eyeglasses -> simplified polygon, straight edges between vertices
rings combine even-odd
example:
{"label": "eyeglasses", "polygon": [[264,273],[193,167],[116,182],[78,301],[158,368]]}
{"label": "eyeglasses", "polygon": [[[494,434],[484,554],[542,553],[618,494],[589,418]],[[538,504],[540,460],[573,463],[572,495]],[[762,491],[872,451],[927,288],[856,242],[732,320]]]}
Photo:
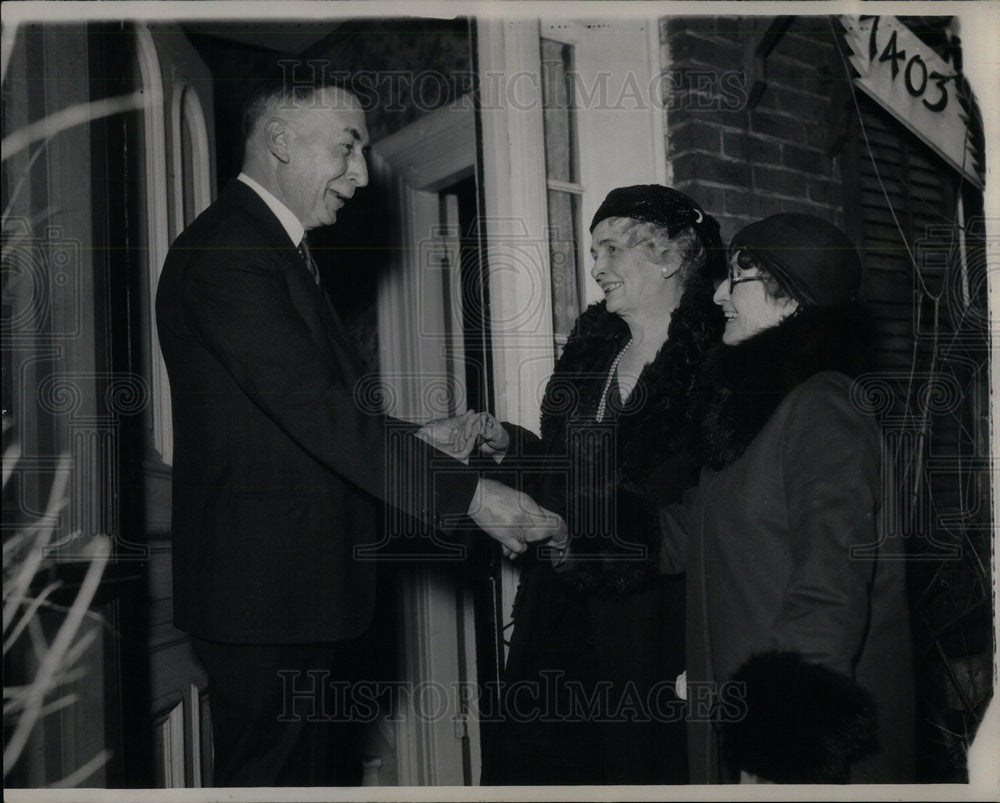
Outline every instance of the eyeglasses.
{"label": "eyeglasses", "polygon": [[736,275],[736,270],[744,271],[747,270],[759,270],[759,266],[750,254],[744,250],[741,249],[736,251],[730,261],[728,274],[729,294],[732,295],[735,286],[743,282],[764,281],[764,275],[741,276]]}

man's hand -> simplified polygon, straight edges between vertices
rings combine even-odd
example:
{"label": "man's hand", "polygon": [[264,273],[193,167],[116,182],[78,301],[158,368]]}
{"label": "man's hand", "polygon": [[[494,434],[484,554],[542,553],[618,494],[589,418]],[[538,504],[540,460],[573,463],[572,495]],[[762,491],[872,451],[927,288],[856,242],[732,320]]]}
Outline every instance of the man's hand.
{"label": "man's hand", "polygon": [[449,418],[436,419],[427,423],[416,432],[416,436],[452,457],[466,463],[470,454],[478,446],[482,454],[491,455],[500,463],[509,445],[510,439],[506,430],[494,416],[486,412],[468,411],[460,415]]}
{"label": "man's hand", "polygon": [[449,418],[443,418],[430,421],[414,433],[417,437],[434,447],[457,460],[466,463],[477,442],[477,435],[465,436],[464,432],[468,423],[480,415],[474,411],[469,411],[463,414]]}
{"label": "man's hand", "polygon": [[494,480],[480,479],[468,513],[480,528],[503,545],[506,554],[520,554],[527,550],[527,544],[551,538],[558,542],[565,542],[567,535],[566,525],[561,517],[537,505],[531,497]]}

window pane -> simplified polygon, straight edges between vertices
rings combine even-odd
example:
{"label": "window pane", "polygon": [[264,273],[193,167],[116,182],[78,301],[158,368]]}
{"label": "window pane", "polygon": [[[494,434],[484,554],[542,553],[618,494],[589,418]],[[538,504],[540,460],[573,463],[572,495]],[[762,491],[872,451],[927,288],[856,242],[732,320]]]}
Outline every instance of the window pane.
{"label": "window pane", "polygon": [[541,72],[544,137],[548,178],[568,182],[577,182],[576,158],[574,142],[573,110],[571,77],[573,46],[546,39],[541,39]]}
{"label": "window pane", "polygon": [[548,224],[550,228],[549,242],[552,292],[553,328],[556,339],[567,336],[580,312],[580,296],[578,286],[578,273],[577,244],[578,240],[577,221],[579,217],[579,197],[568,192],[549,190],[548,195]]}

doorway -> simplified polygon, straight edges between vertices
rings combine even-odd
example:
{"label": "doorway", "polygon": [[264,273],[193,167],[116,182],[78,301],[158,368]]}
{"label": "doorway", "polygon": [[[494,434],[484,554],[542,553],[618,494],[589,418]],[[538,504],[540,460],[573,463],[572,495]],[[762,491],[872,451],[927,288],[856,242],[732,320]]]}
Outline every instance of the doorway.
{"label": "doorway", "polygon": [[[377,205],[381,234],[377,249],[377,302],[378,381],[389,415],[416,422],[453,415],[466,409],[493,409],[488,285],[481,253],[474,111],[471,103],[460,100],[373,144],[367,204]],[[406,694],[397,702],[405,716],[395,716],[396,778],[380,777],[379,782],[406,785],[470,785],[478,782],[480,759],[479,713],[482,688],[499,677],[502,657],[499,628],[499,550],[481,534],[472,534],[463,544],[445,543],[430,535],[404,547],[385,540],[378,555],[398,594],[400,672]],[[446,702],[429,717],[423,693],[432,687],[444,692]]]}

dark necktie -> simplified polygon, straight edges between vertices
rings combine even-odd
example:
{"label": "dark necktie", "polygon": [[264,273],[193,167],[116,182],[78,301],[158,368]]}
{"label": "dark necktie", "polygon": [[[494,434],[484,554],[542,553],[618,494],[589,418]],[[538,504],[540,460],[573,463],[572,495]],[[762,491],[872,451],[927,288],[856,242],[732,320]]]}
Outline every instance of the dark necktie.
{"label": "dark necktie", "polygon": [[317,287],[321,287],[321,279],[317,264],[312,256],[305,235],[298,246],[298,250],[305,264]]}
{"label": "dark necktie", "polygon": [[315,283],[320,290],[324,306],[331,322],[339,337],[337,344],[338,349],[342,356],[345,364],[345,370],[350,371],[349,375],[355,377],[363,373],[361,367],[351,350],[346,344],[351,341],[335,308],[327,296],[323,288],[317,264],[311,254],[305,234],[298,246],[298,251]]}

